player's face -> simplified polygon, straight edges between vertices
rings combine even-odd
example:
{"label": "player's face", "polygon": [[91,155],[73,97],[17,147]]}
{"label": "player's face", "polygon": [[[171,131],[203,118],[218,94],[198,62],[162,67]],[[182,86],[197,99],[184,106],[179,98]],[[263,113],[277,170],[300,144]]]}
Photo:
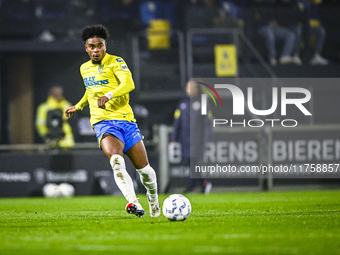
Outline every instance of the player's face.
{"label": "player's face", "polygon": [[86,42],[85,47],[86,51],[89,55],[89,56],[93,63],[97,64],[101,62],[101,61],[104,57],[106,53],[106,46],[107,46],[105,41],[103,38],[93,37],[94,38],[89,38]]}

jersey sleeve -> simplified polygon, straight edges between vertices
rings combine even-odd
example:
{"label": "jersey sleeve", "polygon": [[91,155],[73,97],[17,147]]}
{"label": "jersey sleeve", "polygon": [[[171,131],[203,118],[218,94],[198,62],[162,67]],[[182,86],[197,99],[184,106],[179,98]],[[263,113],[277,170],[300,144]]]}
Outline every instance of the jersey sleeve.
{"label": "jersey sleeve", "polygon": [[87,91],[85,91],[84,95],[81,99],[75,106],[77,110],[83,110],[84,107],[88,105],[88,98]]}
{"label": "jersey sleeve", "polygon": [[122,58],[120,58],[116,59],[117,63],[113,66],[114,70],[113,70],[120,83],[118,87],[112,91],[113,95],[113,97],[119,97],[130,92],[135,89],[134,80],[133,82],[132,75],[125,62]]}

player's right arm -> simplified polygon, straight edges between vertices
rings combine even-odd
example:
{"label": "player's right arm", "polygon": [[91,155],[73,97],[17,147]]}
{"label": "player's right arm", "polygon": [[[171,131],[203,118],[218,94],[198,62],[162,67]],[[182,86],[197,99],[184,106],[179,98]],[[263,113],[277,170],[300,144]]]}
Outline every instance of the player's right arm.
{"label": "player's right arm", "polygon": [[88,98],[87,91],[85,91],[85,93],[81,100],[74,106],[70,106],[65,110],[65,114],[67,118],[71,118],[76,111],[81,110],[86,106],[88,105]]}
{"label": "player's right arm", "polygon": [[73,115],[77,110],[75,106],[70,106],[65,110],[65,114],[68,119],[72,117]]}

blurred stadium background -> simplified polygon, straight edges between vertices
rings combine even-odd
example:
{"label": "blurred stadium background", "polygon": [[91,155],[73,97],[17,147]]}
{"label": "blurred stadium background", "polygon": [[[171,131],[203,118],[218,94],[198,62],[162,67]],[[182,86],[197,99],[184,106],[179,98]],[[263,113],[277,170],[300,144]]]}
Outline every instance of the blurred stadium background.
{"label": "blurred stadium background", "polygon": [[[302,65],[271,65],[267,63],[264,44],[256,35],[252,27],[253,21],[247,13],[253,11],[246,1],[192,1],[84,0],[1,0],[0,11],[0,157],[0,197],[41,196],[41,188],[48,182],[68,182],[74,185],[76,195],[119,194],[112,177],[109,163],[97,146],[96,139],[89,126],[89,112],[87,108],[70,121],[76,141],[75,146],[67,150],[50,149],[39,137],[35,128],[35,115],[38,105],[45,101],[50,87],[56,84],[63,85],[65,98],[74,104],[83,96],[84,88],[79,72],[79,65],[88,60],[80,34],[85,25],[101,23],[108,27],[111,35],[108,41],[108,52],[123,57],[129,66],[135,80],[136,88],[131,94],[131,104],[135,110],[138,123],[144,135],[150,161],[158,173],[161,193],[183,191],[186,185],[188,171],[168,160],[168,140],[176,105],[185,95],[184,88],[186,81],[192,77],[274,78],[338,78],[340,71],[340,2],[335,0],[316,1],[319,13],[319,21],[325,27],[326,35],[322,55],[329,61],[329,65],[310,65],[311,49],[316,38],[306,39],[301,46]],[[333,84],[311,85],[313,117],[307,121],[289,112],[290,116],[297,118],[306,127],[302,131],[305,141],[316,140],[330,147],[330,157],[315,159],[315,163],[340,163],[339,129],[340,87]],[[262,178],[242,179],[213,179],[213,192],[232,189],[263,190],[279,188],[316,188],[339,187],[339,179],[272,179],[266,176]],[[267,145],[268,141],[259,139],[257,134],[232,135],[235,143],[250,140]],[[301,138],[301,133],[280,133],[277,139],[295,141]],[[226,45],[231,52],[229,56],[219,61],[217,45]],[[269,163],[269,154],[261,151],[257,163]],[[263,92],[257,101],[266,100],[267,89],[263,88]],[[128,170],[135,178],[134,169],[129,161]],[[143,188],[136,183],[139,192],[144,193]],[[297,162],[293,159],[284,163]],[[297,161],[303,164],[311,161]],[[225,17],[221,22],[217,22],[221,17]],[[308,2],[301,1],[302,6]]]}

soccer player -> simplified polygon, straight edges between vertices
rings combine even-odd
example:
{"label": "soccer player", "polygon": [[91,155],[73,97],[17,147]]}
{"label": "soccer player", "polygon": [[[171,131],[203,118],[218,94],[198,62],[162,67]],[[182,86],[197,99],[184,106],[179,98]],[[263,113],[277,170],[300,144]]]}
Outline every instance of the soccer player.
{"label": "soccer player", "polygon": [[100,148],[109,159],[113,170],[115,182],[128,202],[125,210],[129,213],[141,217],[146,213],[136,197],[131,177],[126,170],[125,162],[123,157],[124,153],[128,156],[136,168],[141,180],[147,191],[147,195],[151,217],[160,217],[160,206],[158,200],[156,175],[154,170],[149,164],[147,154],[142,140],[142,136],[135,121],[133,111],[129,104],[129,93],[135,88],[131,73],[128,68],[124,60],[120,57],[106,53],[107,47],[106,40],[109,36],[107,28],[101,25],[92,25],[84,28],[82,32],[82,38],[85,42],[85,49],[91,59],[80,66],[80,70],[85,86],[85,93],[81,100],[75,105],[67,108],[65,114],[69,119],[76,111],[81,110],[88,104],[90,108],[91,124],[96,134]]}

